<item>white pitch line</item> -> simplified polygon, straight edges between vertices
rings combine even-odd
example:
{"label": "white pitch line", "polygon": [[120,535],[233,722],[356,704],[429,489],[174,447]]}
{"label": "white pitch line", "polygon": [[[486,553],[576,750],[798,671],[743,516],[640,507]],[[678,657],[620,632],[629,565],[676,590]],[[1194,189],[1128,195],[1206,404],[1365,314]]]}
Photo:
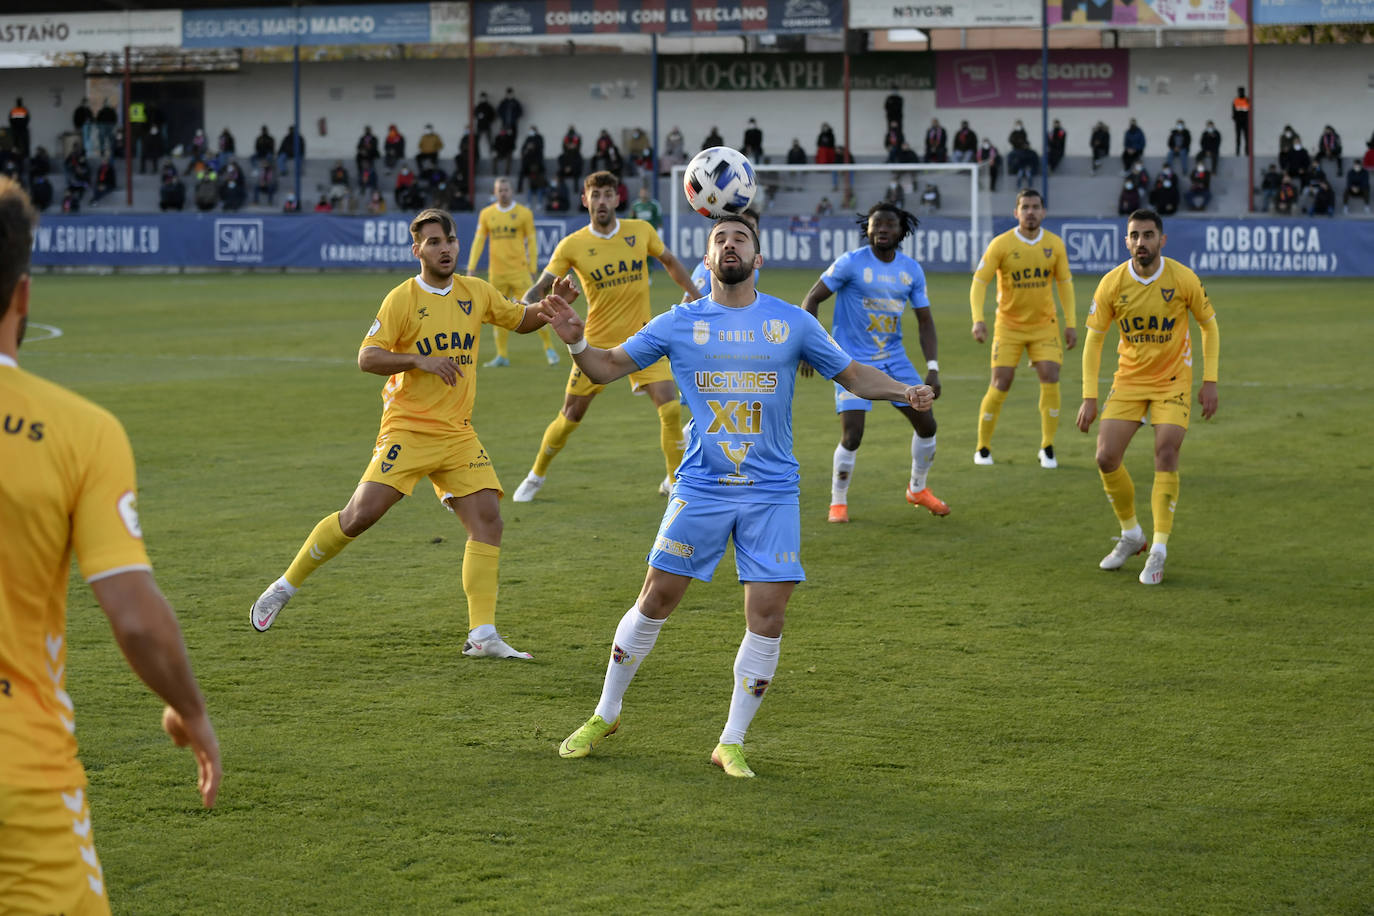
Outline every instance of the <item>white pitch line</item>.
{"label": "white pitch line", "polygon": [[[62,329],[55,326],[33,322],[28,322],[24,343],[30,343],[59,338],[64,335]],[[47,332],[47,335],[43,337],[30,337],[28,332],[33,329],[39,329]]]}

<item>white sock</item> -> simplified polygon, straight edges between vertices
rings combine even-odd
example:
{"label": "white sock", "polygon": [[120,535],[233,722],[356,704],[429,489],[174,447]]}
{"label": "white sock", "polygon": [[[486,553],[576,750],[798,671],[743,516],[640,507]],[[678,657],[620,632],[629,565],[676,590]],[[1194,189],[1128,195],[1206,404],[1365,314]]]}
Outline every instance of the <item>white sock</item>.
{"label": "white sock", "polygon": [[780,653],[780,637],[765,637],[746,630],[733,667],[734,681],[728,719],[719,740],[723,744],[742,744],[746,733],[762,701],[764,694],[776,671]]}
{"label": "white sock", "polygon": [[923,438],[913,433],[911,446],[912,466],[910,485],[913,492],[919,492],[925,488],[927,477],[934,460],[936,452],[936,437]]}
{"label": "white sock", "polygon": [[600,699],[594,713],[610,724],[620,716],[623,697],[644,658],[653,647],[664,624],[664,620],[654,620],[643,615],[636,604],[627,611],[618,624]]}
{"label": "white sock", "polygon": [[283,575],[273,584],[287,591],[290,596],[294,596],[298,592],[298,587],[291,584]]}
{"label": "white sock", "polygon": [[1137,523],[1129,529],[1122,528],[1122,538],[1139,539],[1144,537],[1142,527]]}
{"label": "white sock", "polygon": [[856,460],[857,450],[846,449],[841,442],[836,448],[833,457],[831,505],[838,505],[847,504],[847,494]]}

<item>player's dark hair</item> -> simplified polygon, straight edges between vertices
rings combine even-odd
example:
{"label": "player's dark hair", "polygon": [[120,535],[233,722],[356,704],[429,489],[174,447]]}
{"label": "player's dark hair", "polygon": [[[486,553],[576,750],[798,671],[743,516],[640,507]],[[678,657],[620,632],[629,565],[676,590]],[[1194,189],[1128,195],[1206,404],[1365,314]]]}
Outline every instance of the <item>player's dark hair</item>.
{"label": "player's dark hair", "polygon": [[29,273],[34,231],[38,216],[21,184],[7,177],[0,176],[0,317],[4,316],[21,277]]}
{"label": "player's dark hair", "polygon": [[725,223],[738,223],[744,225],[749,232],[755,243],[755,250],[757,254],[760,247],[756,221],[752,221],[744,215],[740,214],[729,214],[717,219],[712,226],[711,235],[713,235],[716,228]]}
{"label": "player's dark hair", "polygon": [[597,187],[607,187],[615,189],[619,187],[619,180],[612,172],[603,170],[588,174],[584,180],[584,192]]}
{"label": "player's dark hair", "polygon": [[429,208],[420,212],[412,221],[409,228],[414,241],[419,244],[422,227],[431,223],[437,223],[447,237],[456,234],[454,219],[447,211],[439,208]]}
{"label": "player's dark hair", "polygon": [[1134,211],[1128,216],[1128,224],[1132,221],[1150,221],[1154,223],[1158,231],[1163,234],[1163,224],[1161,216],[1154,209],[1146,208],[1142,208]]}
{"label": "player's dark hair", "polygon": [[869,219],[876,213],[886,211],[897,217],[901,226],[901,233],[897,240],[898,245],[919,226],[919,219],[913,214],[905,210],[896,204],[889,201],[882,201],[869,208],[867,212],[858,216],[857,223],[864,231],[866,236]]}
{"label": "player's dark hair", "polygon": [[1027,187],[1021,189],[1018,193],[1015,200],[1018,207],[1021,200],[1028,197],[1035,197],[1041,201],[1042,207],[1046,203],[1044,198],[1040,191],[1034,188]]}

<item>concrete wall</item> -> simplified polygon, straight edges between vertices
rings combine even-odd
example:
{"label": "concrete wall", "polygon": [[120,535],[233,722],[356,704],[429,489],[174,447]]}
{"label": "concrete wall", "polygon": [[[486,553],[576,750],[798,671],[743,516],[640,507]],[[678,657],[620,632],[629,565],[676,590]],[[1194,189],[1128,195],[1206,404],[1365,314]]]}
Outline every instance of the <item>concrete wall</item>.
{"label": "concrete wall", "polygon": [[[462,132],[467,96],[466,60],[359,63],[310,63],[302,65],[302,119],[310,157],[350,158],[365,123],[380,135],[395,122],[413,145],[427,122],[434,123],[452,156]],[[478,62],[478,87],[496,99],[512,85],[527,111],[522,126],[537,124],[552,148],[570,123],[575,123],[589,143],[603,126],[618,138],[625,127],[650,127],[652,75],[648,56],[551,54],[547,56],[487,59]],[[1079,108],[1051,111],[1068,129],[1070,155],[1085,155],[1091,126],[1101,118],[1111,129],[1116,150],[1129,117],[1135,116],[1147,132],[1149,155],[1161,157],[1169,125],[1182,116],[1197,137],[1208,117],[1224,132],[1224,155],[1232,149],[1230,98],[1247,77],[1244,47],[1136,49],[1131,52],[1130,108]],[[1256,50],[1256,154],[1272,158],[1282,126],[1291,122],[1311,147],[1327,122],[1342,134],[1348,151],[1363,151],[1374,108],[1374,68],[1368,46],[1261,47]],[[747,118],[758,118],[768,154],[781,158],[795,135],[811,153],[821,121],[829,121],[841,136],[844,98],[839,90],[660,94],[660,132],[679,125],[691,150],[697,148],[714,123],[727,143],[739,145]],[[264,122],[278,140],[292,116],[290,65],[247,65],[239,73],[205,75],[206,131],[212,138],[228,125],[245,151]],[[52,146],[84,91],[80,72],[73,69],[0,71],[0,103],[22,94],[33,113],[34,141]],[[1039,109],[934,109],[934,91],[905,93],[907,133],[916,147],[932,115],[951,128],[964,118],[1003,147],[1013,121],[1020,116],[1033,134],[1039,124]],[[881,154],[884,91],[852,92],[851,127],[855,152],[863,157]],[[328,133],[321,137],[316,124],[323,116]]]}

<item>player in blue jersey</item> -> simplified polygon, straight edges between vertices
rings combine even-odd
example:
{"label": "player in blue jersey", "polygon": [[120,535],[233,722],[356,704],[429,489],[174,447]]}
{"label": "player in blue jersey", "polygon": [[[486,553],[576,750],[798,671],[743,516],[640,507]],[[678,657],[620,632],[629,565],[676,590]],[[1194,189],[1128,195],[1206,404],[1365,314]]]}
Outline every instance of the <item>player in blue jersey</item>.
{"label": "player in blue jersey", "polygon": [[639,598],[618,624],[600,700],[592,717],[560,745],[561,757],[585,757],[596,743],[618,728],[624,692],[693,578],[709,582],[730,538],[734,539],[738,577],[744,587],[746,631],[733,666],[734,684],[727,721],[711,760],[733,777],[753,777],[741,749],[745,734],[776,671],[786,607],[795,585],[805,578],[800,561],[799,466],[792,453],[792,406],[798,363],[804,360],[862,397],[903,401],[915,410],[929,410],[934,398],[930,387],[903,383],[846,355],[815,319],[789,303],[755,291],[752,272],[761,264],[756,233],[746,221],[734,216],[719,220],[710,231],[708,254],[713,275],[712,294],[657,316],[623,344],[608,351],[586,345],[581,319],[554,296],[542,310],[586,376],[603,385],[667,355],[683,399],[695,417],[667,508],[647,560],[649,567]]}
{"label": "player in blue jersey", "polygon": [[[835,340],[859,362],[877,368],[908,385],[922,385],[922,379],[903,347],[901,320],[905,308],[909,303],[917,316],[920,345],[928,367],[924,381],[938,398],[941,389],[938,374],[937,335],[928,300],[924,272],[916,261],[898,250],[903,239],[919,224],[916,217],[892,203],[875,204],[858,223],[864,227],[869,245],[843,254],[823,274],[804,299],[803,308],[817,316],[819,304],[837,292],[832,327]],[[872,409],[872,401],[836,385],[836,410],[842,421],[842,438],[834,453],[829,522],[848,522],[847,494],[865,426],[865,414]],[[898,398],[892,402],[907,418],[914,429],[911,446],[912,466],[905,500],[938,516],[949,515],[949,507],[931,492],[926,481],[936,453],[936,421],[932,411],[918,411]],[[811,367],[803,363],[800,374],[810,376]]]}
{"label": "player in blue jersey", "polygon": [[[705,257],[696,264],[690,276],[691,283],[698,291],[700,296],[711,296],[711,269]],[[752,206],[740,214],[751,227],[757,236],[759,225],[759,216]],[[753,273],[753,279],[756,289],[759,277],[759,272],[756,268]],[[696,298],[685,292],[682,301],[688,302]]]}

